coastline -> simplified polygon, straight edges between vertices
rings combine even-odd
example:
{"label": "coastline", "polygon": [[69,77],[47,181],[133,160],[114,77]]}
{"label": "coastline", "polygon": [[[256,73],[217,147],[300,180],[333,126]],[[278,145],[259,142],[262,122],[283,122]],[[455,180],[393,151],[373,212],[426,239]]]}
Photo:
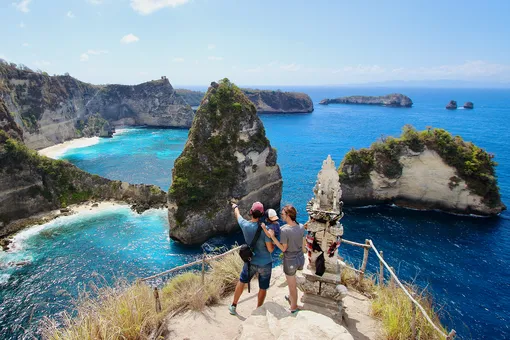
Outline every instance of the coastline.
{"label": "coastline", "polygon": [[[26,218],[18,220],[12,222],[5,228],[0,236],[0,251],[4,250],[5,251],[10,250],[10,245],[18,233],[23,230],[42,225],[62,217],[80,214],[96,214],[102,211],[115,209],[118,208],[127,208],[131,209],[131,204],[118,201],[101,201],[97,202],[93,201],[89,201],[83,203],[72,205],[66,208],[45,212]],[[133,213],[137,213],[134,210]]]}
{"label": "coastline", "polygon": [[58,144],[42,149],[37,151],[39,155],[48,157],[54,159],[60,159],[67,151],[71,149],[82,148],[94,145],[99,143],[101,137],[85,137],[71,140]]}

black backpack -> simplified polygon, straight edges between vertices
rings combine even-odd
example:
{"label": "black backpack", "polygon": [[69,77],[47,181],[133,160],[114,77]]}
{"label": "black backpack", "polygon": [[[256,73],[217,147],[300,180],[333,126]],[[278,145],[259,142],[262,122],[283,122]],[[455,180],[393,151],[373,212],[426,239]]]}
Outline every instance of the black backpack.
{"label": "black backpack", "polygon": [[[239,254],[241,258],[244,262],[248,264],[248,273],[249,275],[251,259],[254,255],[254,249],[255,245],[259,238],[262,230],[262,228],[259,223],[254,237],[250,245],[246,244],[241,245],[241,247],[239,251]],[[248,283],[248,292],[250,292],[250,283]]]}

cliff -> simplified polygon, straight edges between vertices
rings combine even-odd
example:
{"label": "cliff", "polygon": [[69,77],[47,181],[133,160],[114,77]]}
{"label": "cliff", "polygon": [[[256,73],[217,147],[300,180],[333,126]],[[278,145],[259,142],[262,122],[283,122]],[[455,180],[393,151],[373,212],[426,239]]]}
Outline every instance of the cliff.
{"label": "cliff", "polygon": [[98,135],[108,136],[112,125],[140,125],[174,127],[190,127],[193,117],[193,112],[183,99],[177,95],[166,77],[134,86],[120,85],[94,85],[82,82],[70,76],[50,76],[45,73],[34,72],[29,69],[0,61],[0,99],[3,99],[11,115],[24,132],[25,142],[29,148],[39,149],[78,137]]}
{"label": "cliff", "polygon": [[255,106],[258,113],[309,113],[314,111],[312,99],[307,94],[296,92],[288,92],[265,90],[242,89],[242,91]]}
{"label": "cliff", "polygon": [[323,105],[334,104],[348,104],[371,105],[383,106],[398,107],[412,107],[413,104],[411,99],[403,94],[398,94],[396,93],[383,96],[354,96],[344,97],[333,99],[323,99],[319,104]]}
{"label": "cliff", "polygon": [[445,130],[435,129],[418,132],[409,126],[405,126],[401,138],[388,137],[385,141],[375,143],[368,149],[352,150],[346,154],[339,169],[342,192],[342,199],[346,205],[389,204],[420,209],[435,209],[462,214],[495,215],[506,209],[501,200],[495,172],[495,163],[492,155],[471,143],[463,141],[459,136],[453,137]]}
{"label": "cliff", "polygon": [[[257,113],[308,113],[313,112],[314,109],[312,100],[307,94],[296,92],[287,92],[267,90],[241,89],[251,102],[255,105]],[[185,99],[188,104],[192,106],[199,106],[205,93],[200,91],[194,91],[181,89],[177,89],[176,92]]]}
{"label": "cliff", "polygon": [[265,135],[263,124],[256,114],[255,108],[241,90],[227,79],[223,79],[220,84],[212,83],[205,96],[190,129],[187,142],[181,155],[176,159],[172,174],[172,183],[169,193],[169,211],[170,237],[183,243],[190,244],[200,243],[216,235],[237,231],[239,227],[233,215],[229,200],[236,199],[244,216],[254,201],[261,201],[266,208],[278,208],[281,200],[282,184],[280,169],[276,162],[277,156]]}
{"label": "cliff", "polygon": [[151,207],[163,207],[166,203],[166,193],[155,186],[149,185],[134,185],[123,182],[110,180],[84,172],[68,162],[52,159],[38,155],[36,151],[28,149],[23,143],[13,121],[9,125],[3,124],[5,115],[3,101],[0,99],[0,123],[3,127],[0,131],[0,238],[15,231],[13,221],[30,217],[36,214],[62,208],[68,205],[97,199],[98,200],[112,199],[131,203],[137,206],[137,210],[147,209]]}

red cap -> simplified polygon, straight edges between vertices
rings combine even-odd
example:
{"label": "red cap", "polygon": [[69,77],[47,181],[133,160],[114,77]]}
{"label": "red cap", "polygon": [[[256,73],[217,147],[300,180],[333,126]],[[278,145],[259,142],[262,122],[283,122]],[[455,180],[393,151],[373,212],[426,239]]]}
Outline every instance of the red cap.
{"label": "red cap", "polygon": [[260,212],[263,214],[264,212],[264,208],[262,203],[260,202],[254,202],[250,210],[251,212],[255,211],[259,211]]}

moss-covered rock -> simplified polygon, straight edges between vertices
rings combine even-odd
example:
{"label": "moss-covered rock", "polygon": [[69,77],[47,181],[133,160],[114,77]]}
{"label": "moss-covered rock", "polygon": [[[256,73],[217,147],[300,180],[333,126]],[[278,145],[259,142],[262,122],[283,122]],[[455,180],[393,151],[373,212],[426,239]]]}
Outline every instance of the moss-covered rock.
{"label": "moss-covered rock", "polygon": [[452,135],[443,129],[430,129],[418,132],[411,126],[405,126],[399,139],[390,137],[375,143],[368,149],[352,150],[347,153],[339,168],[340,179],[342,183],[343,199],[346,204],[397,203],[401,205],[422,208],[435,208],[460,213],[490,215],[498,213],[507,208],[501,201],[495,171],[494,156],[470,142],[463,141],[461,137]]}
{"label": "moss-covered rock", "polygon": [[176,159],[172,175],[172,185],[169,191],[169,207],[170,237],[185,243],[199,243],[219,233],[228,233],[238,229],[237,224],[233,217],[229,202],[232,198],[238,201],[242,209],[247,210],[253,201],[260,201],[268,207],[278,207],[281,199],[282,180],[280,171],[276,161],[276,152],[271,146],[265,135],[265,131],[261,120],[257,117],[255,108],[241,90],[227,79],[223,79],[219,84],[212,83],[205,96],[192,124],[187,142],[181,155]]}

